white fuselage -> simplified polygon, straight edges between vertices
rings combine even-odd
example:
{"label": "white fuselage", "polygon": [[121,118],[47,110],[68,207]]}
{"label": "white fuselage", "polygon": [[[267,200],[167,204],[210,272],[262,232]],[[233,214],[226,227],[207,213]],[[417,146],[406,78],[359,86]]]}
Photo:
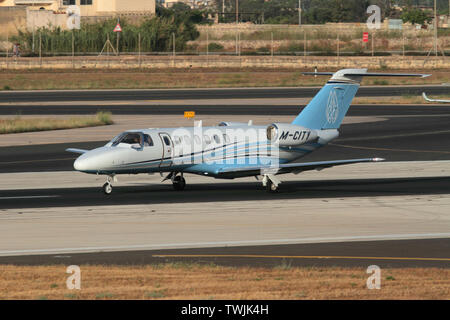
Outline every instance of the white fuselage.
{"label": "white fuselage", "polygon": [[[171,128],[134,130],[123,133],[104,146],[87,152],[80,156],[74,163],[74,168],[78,171],[88,173],[109,175],[160,172],[184,172],[214,176],[218,169],[249,165],[287,163],[292,162],[325,145],[339,135],[337,130],[315,130],[316,140],[293,146],[282,146],[267,139],[267,126],[257,126],[241,124],[231,124],[227,126]],[[290,136],[297,137],[306,136],[294,131]],[[228,178],[239,177],[235,175]]]}

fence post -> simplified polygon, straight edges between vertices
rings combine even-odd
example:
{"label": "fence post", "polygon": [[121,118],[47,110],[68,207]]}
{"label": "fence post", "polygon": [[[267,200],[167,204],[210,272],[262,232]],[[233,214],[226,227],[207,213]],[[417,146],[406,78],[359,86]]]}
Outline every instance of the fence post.
{"label": "fence post", "polygon": [[116,55],[119,56],[119,46],[120,36],[120,32],[116,32],[117,36],[117,51]]}
{"label": "fence post", "polygon": [[5,60],[6,64],[6,69],[8,69],[8,65],[9,49],[9,32],[7,33],[6,44],[6,54],[5,59],[6,61]]}
{"label": "fence post", "polygon": [[206,50],[207,62],[207,66],[209,66],[209,33],[207,30],[206,39]]}
{"label": "fence post", "polygon": [[141,35],[139,31],[138,36],[138,58],[139,68],[141,68]]}
{"label": "fence post", "polygon": [[40,66],[42,69],[42,42],[41,31],[39,34],[39,60]]}
{"label": "fence post", "polygon": [[272,66],[273,68],[274,56],[274,41],[273,32],[271,32],[271,58]]}
{"label": "fence post", "polygon": [[306,29],[304,29],[304,55],[305,59],[307,55],[307,40]]}
{"label": "fence post", "polygon": [[107,50],[107,68],[109,69],[110,64],[109,57],[109,48],[110,40],[109,33],[107,33],[107,39],[108,43]]}
{"label": "fence post", "polygon": [[72,68],[75,69],[74,56],[74,32],[72,29]]}
{"label": "fence post", "polygon": [[372,31],[372,57],[374,57],[374,50],[375,36],[375,31]]}
{"label": "fence post", "polygon": [[337,36],[337,61],[339,67],[340,64],[340,29],[338,25]]}
{"label": "fence post", "polygon": [[176,47],[176,42],[175,33],[172,33],[173,37],[173,59],[172,66],[175,67],[175,63]]}
{"label": "fence post", "polygon": [[239,32],[238,38],[238,42],[239,56],[241,56],[241,33]]}
{"label": "fence post", "polygon": [[403,60],[405,57],[405,40],[404,31],[402,27],[402,50]]}

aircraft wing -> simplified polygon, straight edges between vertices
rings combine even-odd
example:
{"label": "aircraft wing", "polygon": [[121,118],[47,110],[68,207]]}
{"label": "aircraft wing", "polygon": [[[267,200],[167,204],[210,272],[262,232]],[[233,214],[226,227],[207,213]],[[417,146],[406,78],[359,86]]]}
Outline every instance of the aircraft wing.
{"label": "aircraft wing", "polygon": [[65,151],[73,153],[82,154],[83,154],[89,151],[89,150],[80,149],[72,148],[68,148],[70,149],[66,149]]}
{"label": "aircraft wing", "polygon": [[277,167],[271,166],[255,166],[231,167],[219,169],[218,175],[229,176],[233,176],[234,174],[240,176],[248,175],[249,176],[253,175],[270,174],[278,174],[293,173],[298,174],[304,171],[313,170],[321,170],[332,167],[336,166],[360,163],[375,162],[380,162],[386,160],[381,158],[369,158],[365,159],[353,159],[347,160],[325,161],[318,162],[298,163],[281,164]]}
{"label": "aircraft wing", "polygon": [[427,96],[425,92],[424,91],[422,95],[425,100],[429,102],[435,102],[450,103],[450,100],[445,100],[431,99]]}

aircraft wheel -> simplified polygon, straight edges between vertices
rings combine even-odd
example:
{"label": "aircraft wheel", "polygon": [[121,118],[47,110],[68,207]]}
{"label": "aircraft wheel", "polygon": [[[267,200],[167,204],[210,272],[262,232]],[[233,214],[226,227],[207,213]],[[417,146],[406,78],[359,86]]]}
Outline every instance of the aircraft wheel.
{"label": "aircraft wheel", "polygon": [[180,191],[184,190],[186,185],[186,181],[185,181],[184,177],[180,176],[176,176],[173,180],[173,187],[176,191]]}
{"label": "aircraft wheel", "polygon": [[274,193],[278,191],[278,186],[277,186],[270,180],[268,180],[266,186],[266,188],[267,192],[272,193]]}
{"label": "aircraft wheel", "polygon": [[108,182],[106,182],[103,186],[103,191],[106,195],[110,195],[112,192],[112,185]]}

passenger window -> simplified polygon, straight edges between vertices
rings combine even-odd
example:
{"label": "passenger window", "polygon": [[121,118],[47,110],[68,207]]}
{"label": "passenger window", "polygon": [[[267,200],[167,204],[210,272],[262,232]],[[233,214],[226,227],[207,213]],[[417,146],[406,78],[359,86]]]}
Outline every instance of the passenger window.
{"label": "passenger window", "polygon": [[145,134],[144,137],[144,146],[149,147],[149,146],[153,146],[154,144],[152,139],[149,135]]}
{"label": "passenger window", "polygon": [[220,144],[220,139],[218,135],[214,135],[213,137],[215,142],[218,144]]}
{"label": "passenger window", "polygon": [[205,135],[203,137],[206,144],[210,144],[211,142],[211,140],[209,136]]}
{"label": "passenger window", "polygon": [[166,145],[169,146],[171,145],[170,142],[169,138],[166,136],[164,136],[163,139]]}
{"label": "passenger window", "polygon": [[194,138],[196,144],[200,145],[201,144],[201,140],[199,136],[197,135],[195,135]]}
{"label": "passenger window", "polygon": [[174,143],[178,145],[179,144],[181,143],[181,137],[175,136],[174,139]]}
{"label": "passenger window", "polygon": [[191,140],[190,136],[186,135],[185,134],[184,139],[186,144],[191,144]]}
{"label": "passenger window", "polygon": [[227,134],[223,134],[224,139],[225,143],[230,143],[230,139],[228,135]]}

